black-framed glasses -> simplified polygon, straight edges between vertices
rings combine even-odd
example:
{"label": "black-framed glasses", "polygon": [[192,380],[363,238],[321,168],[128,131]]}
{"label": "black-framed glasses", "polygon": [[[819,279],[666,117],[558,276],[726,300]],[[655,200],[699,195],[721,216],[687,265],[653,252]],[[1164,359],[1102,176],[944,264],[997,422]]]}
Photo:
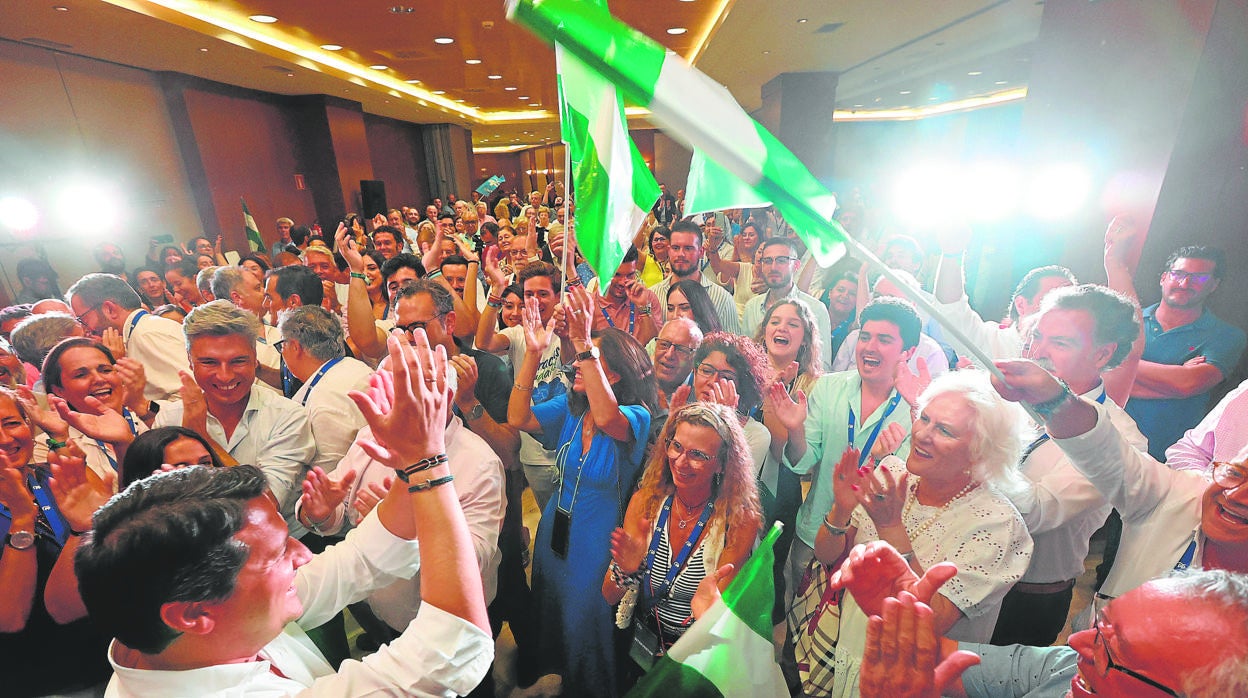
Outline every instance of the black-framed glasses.
{"label": "black-framed glasses", "polygon": [[[1093,625],[1095,636],[1093,647],[1093,662],[1097,671],[1102,678],[1107,678],[1110,671],[1117,671],[1154,688],[1168,695],[1178,698],[1183,694],[1159,682],[1129,668],[1115,661],[1110,651],[1109,644],[1109,638],[1114,637],[1112,624],[1105,617],[1105,610],[1102,606],[1096,613]],[[1098,594],[1098,600],[1106,599]]]}
{"label": "black-framed glasses", "polygon": [[667,441],[666,451],[669,458],[674,460],[683,455],[687,457],[691,462],[701,465],[710,462],[715,457],[707,453],[698,449],[687,448],[674,438],[669,438]]}
{"label": "black-framed glasses", "polygon": [[761,265],[768,265],[775,264],[783,266],[791,263],[797,259],[794,257],[780,255],[782,256],[766,257],[762,257],[759,261]]}
{"label": "black-framed glasses", "polygon": [[1214,462],[1213,465],[1212,477],[1215,484],[1224,489],[1233,489],[1243,484],[1248,478],[1248,471],[1240,464],[1225,462]]}
{"label": "black-framed glasses", "polygon": [[395,329],[402,331],[407,335],[412,336],[416,330],[427,330],[427,326],[432,323],[439,321],[445,316],[439,315],[427,320],[420,320],[414,321],[405,325],[396,325]]}
{"label": "black-framed glasses", "polygon": [[79,325],[89,329],[85,318],[92,312],[99,312],[103,305],[98,305],[90,307],[80,315],[76,315],[75,319]]}
{"label": "black-framed glasses", "polygon": [[273,349],[280,354],[282,352],[285,345],[288,340],[283,339],[277,341],[273,343]]}
{"label": "black-framed glasses", "polygon": [[735,383],[737,379],[737,373],[730,369],[717,369],[708,363],[705,362],[697,365],[696,370],[699,375],[709,378],[718,378]]}
{"label": "black-framed glasses", "polygon": [[686,357],[693,355],[696,350],[695,348],[673,342],[663,339],[655,339],[655,346],[656,352],[666,352],[670,350],[674,350],[678,353]]}
{"label": "black-framed glasses", "polygon": [[1212,274],[1207,272],[1203,273],[1198,273],[1171,269],[1166,272],[1173,281],[1177,283],[1189,282],[1193,284],[1200,285],[1208,283],[1212,277]]}

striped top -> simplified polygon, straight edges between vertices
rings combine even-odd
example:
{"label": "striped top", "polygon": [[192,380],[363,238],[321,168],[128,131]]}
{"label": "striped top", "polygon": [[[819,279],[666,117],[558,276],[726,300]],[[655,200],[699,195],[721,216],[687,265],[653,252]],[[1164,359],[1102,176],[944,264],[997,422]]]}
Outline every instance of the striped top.
{"label": "striped top", "polygon": [[[701,539],[678,574],[667,596],[658,600],[657,606],[647,612],[646,623],[653,628],[656,611],[661,628],[661,635],[665,646],[670,646],[683,634],[689,625],[686,621],[692,616],[691,602],[699,584],[708,575],[704,559],[707,536],[704,531]],[[660,585],[672,563],[673,555],[668,530],[666,526],[661,533],[655,556],[652,584],[656,587]],[[651,608],[651,589],[643,585],[647,609]]]}

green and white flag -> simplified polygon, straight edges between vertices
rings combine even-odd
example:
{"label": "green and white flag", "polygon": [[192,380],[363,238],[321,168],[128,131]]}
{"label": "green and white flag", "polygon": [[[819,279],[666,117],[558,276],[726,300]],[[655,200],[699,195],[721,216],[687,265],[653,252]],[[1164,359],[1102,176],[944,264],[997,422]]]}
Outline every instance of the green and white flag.
{"label": "green and white flag", "polygon": [[623,97],[650,110],[652,119],[668,134],[712,160],[775,205],[803,239],[820,264],[828,266],[844,255],[847,239],[843,229],[831,219],[836,207],[835,197],[814,177],[794,154],[742,109],[728,91],[655,41],[612,17],[604,7],[586,0],[507,0],[507,16],[551,44],[558,44],[565,55],[573,55],[616,87]]}
{"label": "green and white flag", "polygon": [[[609,283],[651,207],[661,194],[658,185],[629,135],[621,98],[613,84],[556,43],[555,47],[559,89],[562,139],[569,149],[576,206],[576,236],[579,248],[604,286]],[[606,12],[605,1],[587,0]]]}
{"label": "green and white flag", "polygon": [[686,216],[735,208],[757,208],[770,205],[771,201],[764,195],[758,192],[708,157],[700,150],[695,149],[692,155],[690,170],[686,186],[686,194],[684,212]]}
{"label": "green and white flag", "polygon": [[264,244],[254,219],[251,214],[244,199],[240,198],[242,205],[244,224],[249,246],[252,252],[264,251]]}
{"label": "green and white flag", "polygon": [[781,532],[781,524],[776,523],[717,602],[698,619],[626,696],[632,698],[680,696],[685,697],[716,696],[754,698],[758,696],[788,696],[788,689],[774,657],[771,615],[774,602],[774,545]]}

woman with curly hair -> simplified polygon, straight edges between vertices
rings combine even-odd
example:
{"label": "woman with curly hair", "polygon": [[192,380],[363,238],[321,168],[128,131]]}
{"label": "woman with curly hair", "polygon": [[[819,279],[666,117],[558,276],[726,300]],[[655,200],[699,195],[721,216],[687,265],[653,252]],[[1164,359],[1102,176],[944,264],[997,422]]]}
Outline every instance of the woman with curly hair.
{"label": "woman with curly hair", "polygon": [[[719,578],[719,586],[724,589],[749,555],[760,531],[761,513],[753,470],[737,412],[724,405],[698,401],[673,412],[627,509],[623,526],[614,531],[611,538],[612,561],[602,584],[602,593],[608,604],[621,604],[616,624],[624,624],[631,608],[635,634],[654,641],[653,648],[665,650],[681,637],[693,620],[691,602],[700,582],[722,566],[732,564],[732,571]],[[641,667],[629,673],[639,678]]]}

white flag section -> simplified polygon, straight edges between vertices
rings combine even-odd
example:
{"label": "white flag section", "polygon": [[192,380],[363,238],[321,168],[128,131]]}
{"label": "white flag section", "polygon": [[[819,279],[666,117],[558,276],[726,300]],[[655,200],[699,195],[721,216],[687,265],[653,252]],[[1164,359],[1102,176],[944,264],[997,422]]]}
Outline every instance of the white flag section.
{"label": "white flag section", "polygon": [[757,208],[770,205],[772,201],[708,157],[699,149],[694,149],[692,157],[686,191],[684,215],[688,216],[703,213],[736,208]]}

